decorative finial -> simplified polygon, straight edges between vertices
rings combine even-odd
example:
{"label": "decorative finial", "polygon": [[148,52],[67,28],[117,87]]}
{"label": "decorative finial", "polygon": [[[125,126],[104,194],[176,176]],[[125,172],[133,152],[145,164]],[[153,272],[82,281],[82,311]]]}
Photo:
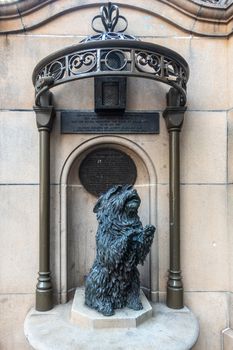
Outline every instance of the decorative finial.
{"label": "decorative finial", "polygon": [[[100,15],[95,16],[92,21],[92,27],[94,31],[98,33],[113,32],[119,20],[120,19],[124,21],[125,25],[124,29],[117,31],[120,33],[124,32],[127,29],[128,23],[125,17],[120,15],[119,14],[119,7],[116,5],[110,2],[106,5],[101,7],[100,10]],[[105,30],[103,31],[102,31],[98,29],[94,26],[94,22],[99,19],[101,19],[103,25]]]}

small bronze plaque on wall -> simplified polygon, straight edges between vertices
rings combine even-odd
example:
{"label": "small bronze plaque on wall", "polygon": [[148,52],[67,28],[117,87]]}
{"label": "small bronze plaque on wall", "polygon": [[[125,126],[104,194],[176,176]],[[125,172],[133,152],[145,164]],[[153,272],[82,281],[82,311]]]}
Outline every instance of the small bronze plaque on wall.
{"label": "small bronze plaque on wall", "polygon": [[61,133],[66,134],[71,134],[75,133],[80,134],[109,134],[113,133],[124,134],[159,134],[159,112],[126,112],[122,115],[109,114],[105,115],[99,115],[92,111],[88,112],[78,111],[62,111],[61,114]]}
{"label": "small bronze plaque on wall", "polygon": [[135,183],[137,176],[137,171],[136,166],[134,162],[130,156],[120,150],[109,147],[105,147],[103,148],[99,148],[87,154],[87,155],[82,162],[79,169],[79,177],[82,184],[86,190],[96,196],[98,196],[106,191],[114,185],[123,185],[127,184],[132,185]]}

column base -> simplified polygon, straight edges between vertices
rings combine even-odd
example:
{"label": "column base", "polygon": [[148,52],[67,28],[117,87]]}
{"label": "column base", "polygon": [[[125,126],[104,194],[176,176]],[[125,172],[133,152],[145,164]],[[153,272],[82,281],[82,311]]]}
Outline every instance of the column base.
{"label": "column base", "polygon": [[36,302],[35,309],[38,311],[48,311],[52,309],[53,307],[53,294],[52,289],[50,290],[45,291],[39,290],[37,288],[36,293]]}
{"label": "column base", "polygon": [[167,289],[167,301],[166,303],[169,308],[176,309],[181,309],[184,307],[183,298],[183,288],[175,288],[168,286]]}

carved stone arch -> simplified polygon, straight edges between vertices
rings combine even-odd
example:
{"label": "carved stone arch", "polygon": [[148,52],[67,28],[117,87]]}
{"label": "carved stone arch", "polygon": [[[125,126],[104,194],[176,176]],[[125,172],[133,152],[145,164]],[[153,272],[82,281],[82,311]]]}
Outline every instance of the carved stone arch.
{"label": "carved stone arch", "polygon": [[[150,223],[156,226],[157,216],[156,208],[157,194],[157,178],[156,171],[151,160],[146,151],[134,142],[123,137],[117,136],[98,136],[86,141],[73,150],[71,154],[67,157],[62,170],[60,180],[60,233],[59,240],[60,252],[57,253],[60,255],[60,284],[58,288],[61,296],[60,302],[63,303],[67,302],[68,296],[68,217],[68,184],[70,171],[75,161],[79,158],[96,148],[107,145],[111,147],[119,149],[130,154],[134,161],[142,164],[148,175],[148,179],[147,183],[134,184],[137,186],[142,186],[144,191],[147,186],[147,190],[149,207],[148,216]],[[148,287],[150,289],[155,293],[158,289],[158,253],[157,234],[156,234],[153,245],[153,252],[149,266],[149,274],[151,277],[151,271],[154,271]]]}
{"label": "carved stone arch", "polygon": [[[187,32],[203,36],[225,37],[226,38],[232,35],[232,25],[233,3],[229,0],[162,0],[138,0],[136,3],[132,0],[128,0],[126,4],[124,1],[118,2],[118,5],[150,14],[159,18]],[[0,17],[1,23],[0,34],[6,34],[28,32],[69,13],[83,9],[97,6],[97,3],[92,0],[79,0],[78,2],[73,0],[58,1],[48,0],[29,0],[10,3],[4,3],[0,4]]]}

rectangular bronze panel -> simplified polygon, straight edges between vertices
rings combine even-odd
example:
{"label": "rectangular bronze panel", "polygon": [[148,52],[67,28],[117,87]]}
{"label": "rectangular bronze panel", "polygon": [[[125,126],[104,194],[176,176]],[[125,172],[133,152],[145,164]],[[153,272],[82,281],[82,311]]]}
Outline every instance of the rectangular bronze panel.
{"label": "rectangular bronze panel", "polygon": [[61,111],[61,133],[66,134],[71,134],[75,133],[80,134],[108,134],[112,133],[123,134],[159,134],[159,112],[126,112],[122,115],[98,115],[94,112],[90,112],[76,111]]}

